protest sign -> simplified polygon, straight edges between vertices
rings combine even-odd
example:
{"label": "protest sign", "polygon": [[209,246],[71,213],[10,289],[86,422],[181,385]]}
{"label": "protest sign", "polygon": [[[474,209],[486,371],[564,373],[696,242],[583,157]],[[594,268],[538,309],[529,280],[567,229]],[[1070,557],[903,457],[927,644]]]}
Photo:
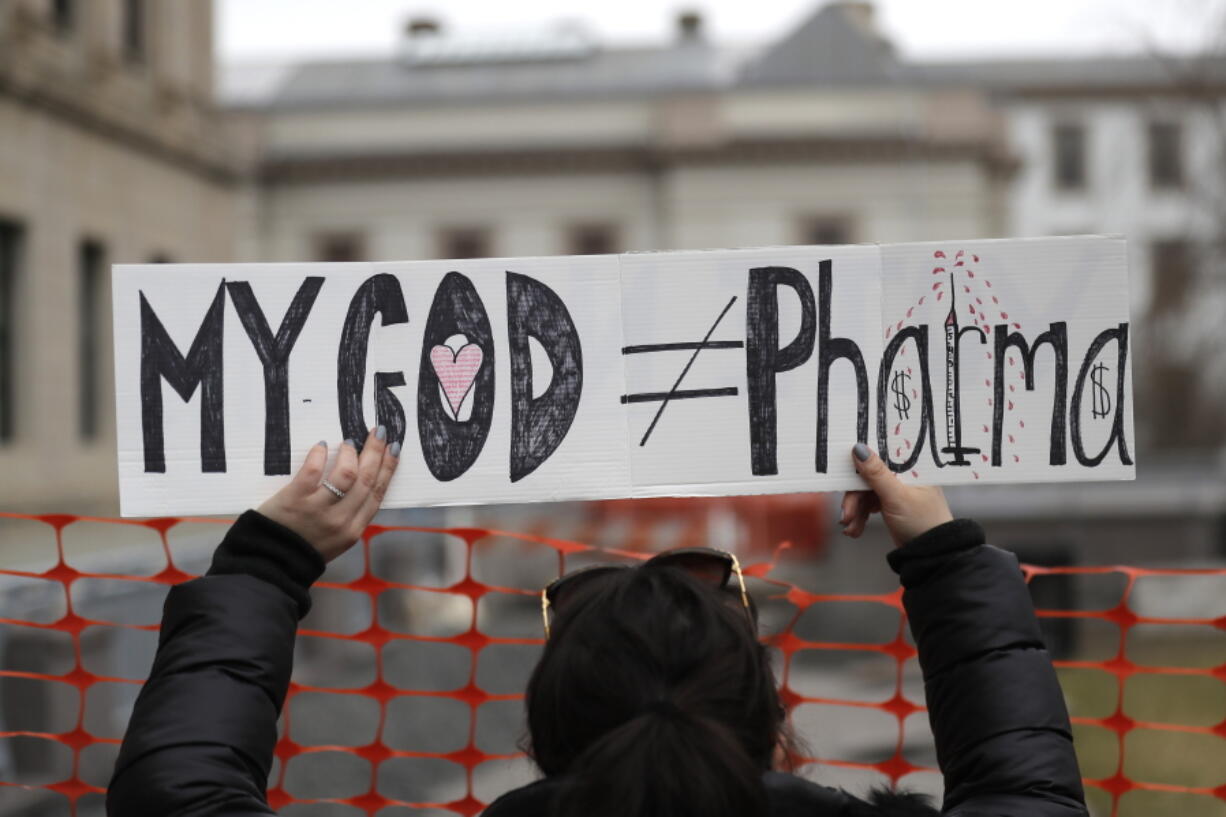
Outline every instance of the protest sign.
{"label": "protest sign", "polygon": [[1068,238],[644,253],[622,255],[363,263],[117,266],[113,282],[120,500],[124,515],[232,513],[256,504],[286,482],[312,444],[362,438],[379,422],[403,445],[402,463],[385,504],[390,507],[682,495],[717,495],[861,488],[848,454],[854,441],[868,441],[905,480],[932,484],[1129,479],[1134,471],[1126,250],[1122,238]]}

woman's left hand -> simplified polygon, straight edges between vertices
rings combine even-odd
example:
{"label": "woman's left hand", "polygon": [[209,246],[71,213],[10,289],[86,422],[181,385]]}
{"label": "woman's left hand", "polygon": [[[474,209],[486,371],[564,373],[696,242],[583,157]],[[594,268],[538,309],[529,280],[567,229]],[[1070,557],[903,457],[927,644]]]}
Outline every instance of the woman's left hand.
{"label": "woman's left hand", "polygon": [[299,534],[317,550],[326,561],[331,561],[354,545],[379,509],[399,461],[400,443],[386,444],[386,428],[379,426],[370,432],[359,455],[351,439],[342,443],[336,460],[326,480],[344,496],[339,496],[323,485],[328,453],[327,443],[321,442],[311,449],[302,467],[291,481],[257,509],[263,515]]}

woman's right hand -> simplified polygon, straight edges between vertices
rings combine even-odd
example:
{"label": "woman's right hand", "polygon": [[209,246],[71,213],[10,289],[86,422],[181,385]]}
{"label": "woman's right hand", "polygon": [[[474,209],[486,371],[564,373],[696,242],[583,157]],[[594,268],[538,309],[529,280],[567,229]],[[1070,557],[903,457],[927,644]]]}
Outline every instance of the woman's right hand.
{"label": "woman's right hand", "polygon": [[859,474],[869,486],[869,490],[848,491],[843,497],[840,524],[844,525],[843,534],[857,539],[863,532],[869,516],[879,511],[897,547],[932,529],[954,518],[939,487],[907,485],[901,482],[876,453],[863,443],[857,443],[853,448],[853,462]]}
{"label": "woman's right hand", "polygon": [[326,479],[343,494],[339,497],[323,484],[328,455],[327,444],[321,442],[310,450],[303,465],[293,479],[257,509],[263,515],[297,533],[317,550],[325,561],[331,561],[355,544],[378,511],[399,462],[400,442],[386,443],[386,428],[379,426],[370,432],[359,455],[352,441],[346,440],[340,447],[336,461]]}

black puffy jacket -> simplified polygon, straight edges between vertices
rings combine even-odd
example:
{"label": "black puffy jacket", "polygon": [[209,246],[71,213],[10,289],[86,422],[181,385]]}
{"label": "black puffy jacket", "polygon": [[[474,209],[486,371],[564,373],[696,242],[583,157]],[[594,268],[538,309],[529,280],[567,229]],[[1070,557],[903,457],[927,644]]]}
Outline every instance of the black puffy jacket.
{"label": "black puffy jacket", "polygon": [[[106,798],[110,817],[244,817],[272,814],[264,795],[276,740],[276,723],[290,679],[296,624],[310,606],[307,590],[324,568],[319,556],[301,537],[251,511],[236,522],[218,549],[208,575],[172,588],[166,600],[158,650],[151,674],[138,698]],[[1072,817],[1086,814],[1067,713],[1016,559],[1012,555],[984,544],[982,531],[976,523],[961,519],[930,531],[888,556],[905,588],[904,601],[918,646],[931,722],[945,784],[945,801],[940,813],[960,817]],[[764,777],[773,817],[906,817],[939,813],[917,797],[880,792],[867,802],[791,775],[770,772]],[[485,810],[488,817],[539,817],[546,814],[558,782],[547,779],[506,794]]]}

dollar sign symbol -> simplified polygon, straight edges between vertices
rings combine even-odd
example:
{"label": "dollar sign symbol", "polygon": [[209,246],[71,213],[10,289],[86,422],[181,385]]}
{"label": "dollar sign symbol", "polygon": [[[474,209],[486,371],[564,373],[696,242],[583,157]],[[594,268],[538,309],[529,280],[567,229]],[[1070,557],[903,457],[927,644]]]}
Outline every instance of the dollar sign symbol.
{"label": "dollar sign symbol", "polygon": [[894,407],[897,412],[900,419],[909,419],[909,413],[911,406],[911,400],[907,393],[907,381],[911,378],[903,370],[896,371],[891,381],[891,390],[894,395]]}
{"label": "dollar sign symbol", "polygon": [[1104,377],[1109,370],[1101,361],[1091,371],[1091,380],[1093,389],[1092,398],[1092,417],[1097,418],[1105,418],[1111,410],[1112,405],[1109,392],[1102,382]]}

